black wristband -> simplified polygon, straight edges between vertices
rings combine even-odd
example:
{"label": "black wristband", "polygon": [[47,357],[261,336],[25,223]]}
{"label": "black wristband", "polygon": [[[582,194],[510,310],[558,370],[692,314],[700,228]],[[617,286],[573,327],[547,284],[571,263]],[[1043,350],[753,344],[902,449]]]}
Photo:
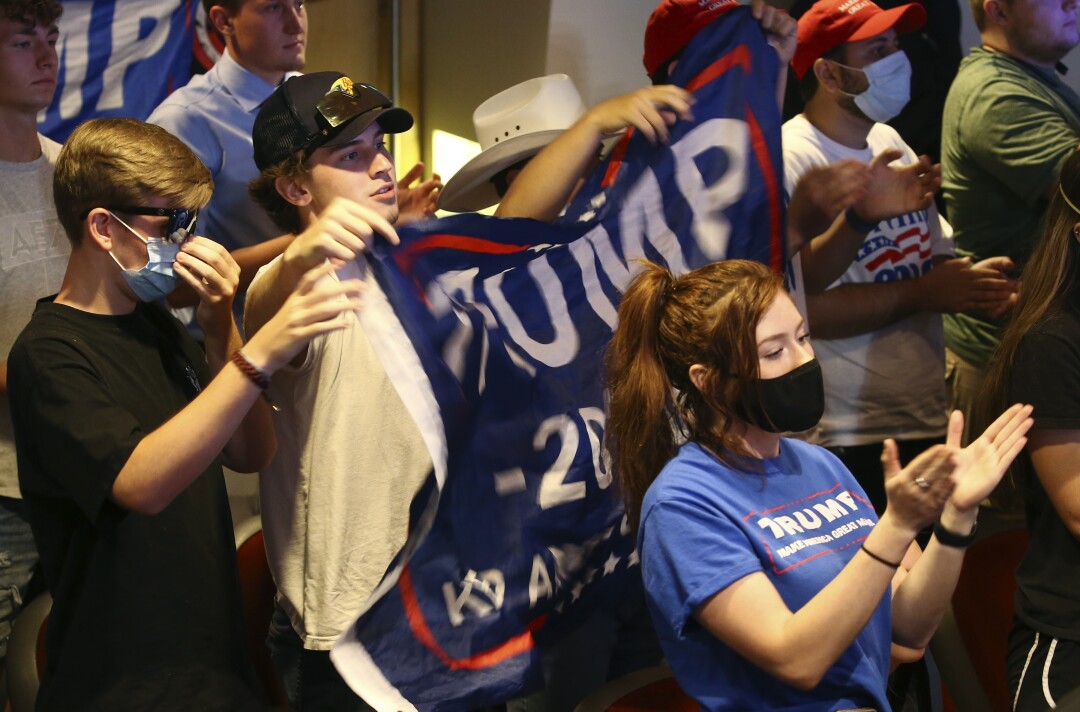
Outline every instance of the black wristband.
{"label": "black wristband", "polygon": [[865,548],[865,544],[861,547],[861,551],[874,560],[878,562],[894,569],[898,569],[902,562],[897,562],[895,563],[873,553],[869,549]]}
{"label": "black wristband", "polygon": [[965,548],[971,545],[975,541],[977,529],[977,521],[972,527],[971,531],[966,535],[958,534],[947,529],[938,520],[935,524],[933,530],[933,534],[942,545],[955,548]]}
{"label": "black wristband", "polygon": [[858,217],[853,207],[849,207],[844,211],[845,220],[851,228],[860,233],[867,234],[876,229],[879,223],[870,223],[865,221]]}

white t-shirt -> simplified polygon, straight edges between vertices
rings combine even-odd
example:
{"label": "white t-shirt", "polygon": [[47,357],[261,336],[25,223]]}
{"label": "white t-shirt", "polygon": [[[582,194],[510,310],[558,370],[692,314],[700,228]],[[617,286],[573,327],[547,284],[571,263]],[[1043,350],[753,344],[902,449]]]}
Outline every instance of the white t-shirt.
{"label": "white t-shirt", "polygon": [[[417,356],[363,257],[340,268],[340,279],[359,278],[365,280],[364,305],[349,328],[322,335],[310,342],[303,364],[278,370],[269,391],[279,410],[273,414],[279,449],[269,468],[260,474],[262,514],[268,558],[281,601],[306,649],[327,650],[354,620],[407,538],[410,502],[432,468],[430,451],[413,417],[417,402],[429,400],[412,393],[399,394],[384,363],[407,375],[397,380],[418,387],[427,383]],[[275,260],[260,270],[254,281],[261,280]],[[410,410],[402,396],[414,403]]]}
{"label": "white t-shirt", "polygon": [[[915,439],[943,436],[947,423],[947,397],[944,379],[944,340],[941,314],[925,312],[911,315],[880,329],[849,338],[813,341],[814,348],[823,370],[826,395],[825,414],[810,439],[825,446],[851,446],[880,442],[886,438]],[[883,282],[916,277],[929,270],[934,256],[954,254],[950,231],[933,207],[881,222],[865,239],[848,270],[830,288],[840,284]],[[854,150],[829,139],[800,114],[784,124],[782,131],[786,186],[790,194],[807,169],[850,158],[868,163],[885,149],[899,149],[904,155],[897,163],[909,166],[918,158],[895,130],[885,124],[875,124],[867,136],[867,148]]]}

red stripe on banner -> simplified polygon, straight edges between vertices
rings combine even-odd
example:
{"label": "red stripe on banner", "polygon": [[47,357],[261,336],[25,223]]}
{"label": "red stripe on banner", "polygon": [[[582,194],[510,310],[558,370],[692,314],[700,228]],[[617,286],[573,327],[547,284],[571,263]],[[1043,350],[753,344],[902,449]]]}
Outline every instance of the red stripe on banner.
{"label": "red stripe on banner", "polygon": [[[783,258],[782,211],[780,186],[771,161],[766,140],[753,112],[748,105],[747,110],[747,121],[750,127],[752,147],[765,181],[769,204],[770,238],[770,256],[769,265],[772,270],[779,273],[783,270]],[[752,57],[749,49],[745,44],[741,44],[714,62],[697,75],[687,84],[686,89],[692,93],[715,80],[734,67],[738,67],[748,74],[752,70]]]}
{"label": "red stripe on banner", "polygon": [[[721,76],[730,69],[736,66],[740,67],[748,74],[751,70],[751,55],[746,45],[740,45],[711,64],[689,82],[685,88],[691,93]],[[613,184],[622,165],[622,161],[634,129],[631,127],[623,136],[613,150],[603,179],[600,188],[605,189]]]}
{"label": "red stripe on banner", "polygon": [[410,567],[406,564],[399,578],[398,587],[401,592],[405,612],[411,629],[416,639],[451,670],[478,670],[494,666],[510,658],[533,649],[534,643],[532,633],[544,625],[547,616],[541,616],[530,623],[526,632],[512,638],[499,646],[466,658],[459,659],[450,657],[439,645],[423,617],[411,579]]}
{"label": "red stripe on banner", "polygon": [[399,268],[406,272],[410,272],[414,263],[423,253],[436,249],[447,248],[476,253],[493,254],[512,254],[527,251],[532,246],[511,245],[481,238],[472,237],[450,234],[433,234],[420,239],[395,253],[394,258]]}
{"label": "red stripe on banner", "polygon": [[746,45],[741,44],[708,66],[692,79],[685,88],[688,92],[693,92],[718,78],[733,67],[738,66],[748,73],[751,71],[751,54]]}
{"label": "red stripe on banner", "polygon": [[770,259],[769,266],[774,272],[783,273],[783,236],[781,231],[782,219],[782,212],[780,186],[771,161],[768,146],[763,133],[752,111],[748,105],[747,110],[747,122],[749,126],[751,135],[751,144],[765,182],[769,205],[770,239]]}
{"label": "red stripe on banner", "polygon": [[632,135],[634,131],[634,127],[629,127],[614,148],[603,179],[601,183],[601,188],[606,189],[612,185],[620,169]]}

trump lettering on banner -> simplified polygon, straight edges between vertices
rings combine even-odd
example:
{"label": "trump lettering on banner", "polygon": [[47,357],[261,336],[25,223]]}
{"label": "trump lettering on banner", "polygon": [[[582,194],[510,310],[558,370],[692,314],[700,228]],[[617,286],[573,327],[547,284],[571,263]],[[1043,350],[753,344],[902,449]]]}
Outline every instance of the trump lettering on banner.
{"label": "trump lettering on banner", "polygon": [[611,607],[640,580],[636,547],[602,449],[604,426],[603,356],[615,325],[618,303],[641,257],[664,263],[678,273],[724,257],[754,258],[782,270],[784,257],[779,124],[775,90],[778,60],[747,8],[736,8],[703,30],[686,49],[671,79],[695,93],[694,119],[672,126],[670,146],[656,146],[630,131],[586,183],[557,225],[465,215],[401,230],[402,246],[372,260],[372,266],[424,369],[420,377],[395,376],[389,348],[374,346],[401,389],[422,390],[425,396],[405,399],[422,430],[427,427],[435,471],[413,503],[411,537],[354,625],[341,637],[331,656],[342,675],[365,700],[380,710],[463,710],[506,699],[543,685],[539,654],[598,607]]}

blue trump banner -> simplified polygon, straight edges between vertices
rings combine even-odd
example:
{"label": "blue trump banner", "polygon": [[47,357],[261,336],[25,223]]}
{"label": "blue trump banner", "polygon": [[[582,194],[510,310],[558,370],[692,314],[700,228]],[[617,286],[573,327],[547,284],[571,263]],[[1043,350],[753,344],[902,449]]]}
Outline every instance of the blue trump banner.
{"label": "blue trump banner", "polygon": [[64,10],[60,23],[61,34],[57,47],[60,63],[57,93],[38,126],[41,132],[61,143],[83,120],[103,116],[131,116],[143,119],[173,90],[186,84],[191,75],[194,25],[199,5],[198,0],[68,0],[62,3]]}
{"label": "blue trump banner", "polygon": [[[354,690],[378,710],[468,710],[542,686],[541,654],[587,617],[613,608],[641,582],[635,543],[602,448],[605,421],[602,361],[616,323],[618,302],[642,258],[665,264],[678,273],[718,259],[749,257],[782,269],[784,259],[779,116],[775,88],[779,62],[747,8],[735,8],[709,25],[688,45],[671,79],[695,93],[694,119],[673,125],[669,146],[657,146],[630,131],[585,185],[557,225],[464,215],[401,230],[402,245],[370,263],[422,366],[430,398],[411,399],[410,407],[431,446],[435,471],[414,501],[410,538],[360,616],[331,652],[335,665]],[[417,379],[383,358],[384,364],[401,392],[415,392]]]}

